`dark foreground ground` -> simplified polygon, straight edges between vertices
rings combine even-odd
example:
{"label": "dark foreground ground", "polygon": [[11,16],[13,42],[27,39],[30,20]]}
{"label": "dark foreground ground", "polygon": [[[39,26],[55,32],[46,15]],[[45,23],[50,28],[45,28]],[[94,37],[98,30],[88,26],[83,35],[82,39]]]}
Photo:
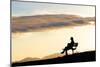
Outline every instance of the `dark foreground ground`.
{"label": "dark foreground ground", "polygon": [[34,61],[24,62],[20,63],[16,62],[17,63],[12,63],[12,67],[21,66],[25,66],[34,65],[38,65],[51,64],[65,63],[81,62],[87,62],[92,61],[96,61],[96,52],[94,51],[87,51],[89,52],[84,52],[71,55],[61,57],[50,59],[42,60]]}

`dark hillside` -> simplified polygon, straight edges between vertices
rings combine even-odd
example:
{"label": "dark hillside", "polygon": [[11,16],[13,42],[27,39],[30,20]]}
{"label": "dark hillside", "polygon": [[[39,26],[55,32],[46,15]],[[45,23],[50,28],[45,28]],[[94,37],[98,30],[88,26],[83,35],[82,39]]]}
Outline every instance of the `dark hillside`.
{"label": "dark hillside", "polygon": [[96,55],[95,51],[88,51],[86,52],[78,53],[71,55],[60,57],[55,58],[51,59],[42,60],[32,61],[19,63],[18,62],[14,63],[12,63],[12,65],[13,67],[18,66],[24,66],[33,65],[37,65],[50,64],[64,63],[80,62],[85,62],[92,61],[96,61]]}

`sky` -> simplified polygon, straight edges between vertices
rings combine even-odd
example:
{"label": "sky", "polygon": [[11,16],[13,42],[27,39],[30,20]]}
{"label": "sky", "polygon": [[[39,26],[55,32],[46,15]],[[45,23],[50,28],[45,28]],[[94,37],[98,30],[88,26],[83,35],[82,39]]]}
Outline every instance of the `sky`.
{"label": "sky", "polygon": [[12,37],[12,62],[17,61],[19,61],[23,59],[28,57],[35,58],[42,58],[46,56],[50,56],[49,55],[62,52],[62,50],[67,44],[68,43],[70,42],[70,37],[72,36],[74,37],[74,41],[77,42],[78,42],[78,46],[76,50],[74,51],[77,52],[81,52],[95,50],[95,29],[94,25],[87,25],[83,26],[79,26],[71,28],[64,27],[62,28],[57,29],[57,28],[50,30],[51,29],[44,31],[30,32],[16,33],[14,34],[13,32]]}
{"label": "sky", "polygon": [[79,15],[85,17],[94,17],[95,15],[95,6],[84,6],[80,5],[82,6],[78,5],[69,5],[65,4],[67,5],[63,4],[55,4],[51,3],[53,4],[49,3],[45,3],[31,2],[26,2],[12,1],[12,16],[24,16],[35,15],[39,15],[43,14],[41,15],[46,14],[72,14]]}
{"label": "sky", "polygon": [[[30,57],[35,58],[33,57],[41,58],[47,56],[51,54],[58,53],[60,53],[65,46],[70,42],[70,37],[73,36],[75,41],[79,43],[78,47],[76,51],[79,52],[81,52],[95,50],[95,22],[90,22],[90,24],[81,26],[68,27],[67,26],[60,28],[50,29],[42,31],[37,31],[25,32],[19,33],[21,32],[16,33],[12,33],[12,61],[18,61],[28,57]],[[12,16],[25,16],[36,15],[53,14],[66,14],[79,15],[83,17],[94,17],[95,15],[95,7],[93,6],[87,6],[71,5],[55,4],[42,3],[30,2],[16,2],[12,1]]]}

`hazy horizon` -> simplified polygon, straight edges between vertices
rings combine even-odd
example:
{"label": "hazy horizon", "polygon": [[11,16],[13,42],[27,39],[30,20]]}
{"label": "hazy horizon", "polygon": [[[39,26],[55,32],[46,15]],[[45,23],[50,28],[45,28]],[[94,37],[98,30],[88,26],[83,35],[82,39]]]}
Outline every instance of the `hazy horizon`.
{"label": "hazy horizon", "polygon": [[76,43],[77,41],[79,44],[79,45],[76,51],[78,52],[82,52],[87,51],[95,50],[95,27],[92,25],[86,25],[84,26],[79,26],[71,28],[68,28],[64,27],[60,29],[61,28],[57,29],[56,28],[54,29],[49,30],[51,29],[49,29],[45,31],[35,32],[34,31],[32,32],[18,33],[12,34],[12,48],[13,46],[12,50],[13,54],[12,52],[12,59],[13,57],[12,61],[17,61],[27,57],[36,57],[41,58],[48,55],[55,53],[60,53],[62,50],[67,44],[68,43],[70,42],[70,37],[73,36]]}

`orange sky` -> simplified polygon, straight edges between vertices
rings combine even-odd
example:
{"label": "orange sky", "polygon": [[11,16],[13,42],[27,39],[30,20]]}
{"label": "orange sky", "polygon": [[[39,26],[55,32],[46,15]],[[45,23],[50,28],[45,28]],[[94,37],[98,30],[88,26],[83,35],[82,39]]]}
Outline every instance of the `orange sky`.
{"label": "orange sky", "polygon": [[[77,47],[77,52],[92,50],[95,50],[95,27],[94,25],[85,25],[83,26],[79,26],[71,28],[63,27],[64,28],[55,29],[57,28],[53,29],[49,29],[45,31],[32,32],[18,33],[13,33],[12,36],[12,61],[15,61],[20,60],[27,57],[34,57],[32,58],[37,57],[42,58],[42,57],[55,53],[60,53],[64,47],[65,47],[68,42],[70,42],[70,37],[73,36],[76,43],[77,41],[79,44],[78,49]],[[92,22],[90,23],[92,24]]]}

